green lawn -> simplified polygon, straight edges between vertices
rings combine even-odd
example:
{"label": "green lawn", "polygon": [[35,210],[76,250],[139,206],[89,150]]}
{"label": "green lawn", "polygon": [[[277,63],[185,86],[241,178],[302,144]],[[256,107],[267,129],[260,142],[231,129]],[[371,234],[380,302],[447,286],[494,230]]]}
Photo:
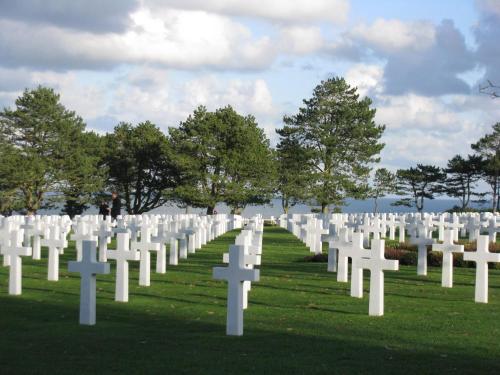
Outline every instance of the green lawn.
{"label": "green lawn", "polygon": [[[222,254],[234,240],[236,231],[224,235],[175,267],[167,266],[167,275],[152,273],[152,287],[138,287],[138,263],[131,268],[130,303],[114,303],[114,276],[98,277],[97,325],[93,327],[78,326],[79,275],[66,273],[67,260],[74,257],[71,247],[61,259],[61,277],[59,282],[47,282],[46,277],[46,261],[24,261],[23,296],[7,296],[8,269],[0,266],[0,374],[57,373],[205,374],[376,373],[500,373],[500,270],[490,270],[490,304],[474,304],[474,269],[456,268],[454,289],[440,288],[440,269],[430,268],[428,277],[417,277],[415,267],[401,267],[400,272],[386,272],[385,317],[368,317],[368,294],[362,299],[349,298],[349,284],[337,283],[334,274],[326,272],[326,263],[302,263],[309,250],[290,234],[277,227],[265,229],[263,262],[260,282],[253,284],[245,317],[245,333],[243,337],[225,337],[226,283],[211,279],[212,267],[221,263]],[[365,292],[368,287],[368,273],[365,273]]]}

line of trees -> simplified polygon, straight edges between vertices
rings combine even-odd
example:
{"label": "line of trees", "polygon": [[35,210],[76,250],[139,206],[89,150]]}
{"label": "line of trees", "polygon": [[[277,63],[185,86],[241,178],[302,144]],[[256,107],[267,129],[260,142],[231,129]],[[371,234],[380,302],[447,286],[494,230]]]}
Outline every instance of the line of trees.
{"label": "line of trees", "polygon": [[[487,134],[471,145],[474,153],[465,157],[457,154],[449,160],[445,168],[441,168],[431,165],[417,164],[417,166],[406,169],[399,169],[395,174],[383,168],[376,171],[372,187],[372,198],[375,198],[375,212],[377,208],[377,199],[388,194],[395,194],[402,197],[392,205],[414,207],[420,212],[424,209],[425,199],[435,199],[436,196],[443,195],[457,199],[459,203],[454,209],[465,211],[471,209],[471,203],[485,203],[487,196],[491,197],[492,211],[496,213],[500,208],[500,202],[499,198],[500,190],[500,122],[492,126],[492,132]],[[477,192],[478,184],[481,180],[490,187],[489,192]]]}
{"label": "line of trees", "polygon": [[349,86],[343,78],[336,77],[321,82],[294,115],[283,117],[284,126],[276,131],[280,140],[274,150],[253,116],[243,116],[229,106],[211,112],[201,105],[179,125],[163,132],[149,120],[138,124],[119,123],[112,133],[103,135],[87,130],[82,118],[62,105],[58,94],[52,88],[42,87],[25,91],[16,101],[13,109],[6,108],[0,112],[0,214],[18,212],[33,214],[41,209],[60,206],[63,212],[73,216],[81,213],[91,205],[97,205],[107,196],[105,192],[118,191],[128,214],[142,214],[169,202],[184,207],[204,208],[209,215],[219,203],[226,203],[233,213],[240,213],[247,205],[266,204],[274,198],[280,198],[284,212],[299,202],[317,206],[320,212],[326,213],[331,209],[340,210],[347,198],[364,199],[373,197],[377,211],[378,199],[389,194],[398,194],[402,197],[396,204],[413,206],[421,212],[425,200],[443,194],[460,199],[462,209],[468,209],[473,199],[484,199],[485,193],[475,192],[479,179],[490,184],[494,210],[499,207],[500,141],[500,123],[493,126],[493,133],[486,135],[473,145],[476,154],[464,158],[458,155],[451,159],[445,169],[427,165],[420,165],[393,173],[382,167],[370,178],[371,169],[380,161],[379,155],[384,146],[380,139],[386,127],[375,122],[375,111],[369,98],[360,98],[356,88]]}
{"label": "line of trees", "polygon": [[16,101],[13,109],[5,108],[0,114],[0,212],[7,215],[15,211],[33,214],[42,209],[61,205],[63,212],[73,216],[81,213],[91,205],[97,205],[105,196],[106,191],[118,191],[128,214],[141,214],[169,202],[185,207],[205,208],[210,215],[219,203],[227,204],[233,213],[239,213],[248,205],[269,203],[274,197],[281,197],[285,211],[299,201],[320,205],[323,212],[327,212],[331,205],[341,206],[346,197],[366,197],[369,193],[368,178],[371,164],[379,161],[378,155],[383,146],[379,141],[385,127],[374,123],[375,112],[368,98],[360,99],[356,91],[341,78],[333,78],[320,83],[295,116],[285,116],[283,129],[278,130],[280,141],[275,150],[253,116],[242,116],[229,106],[211,112],[200,106],[177,127],[172,127],[165,133],[149,120],[136,125],[119,123],[111,134],[102,135],[87,130],[82,118],[62,105],[58,94],[52,88],[42,87],[25,91]]}

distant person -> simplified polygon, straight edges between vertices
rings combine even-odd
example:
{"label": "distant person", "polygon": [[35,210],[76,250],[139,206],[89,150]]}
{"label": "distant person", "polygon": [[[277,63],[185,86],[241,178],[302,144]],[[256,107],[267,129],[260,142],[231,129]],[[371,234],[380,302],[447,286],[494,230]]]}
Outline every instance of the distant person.
{"label": "distant person", "polygon": [[121,215],[121,201],[119,197],[118,196],[117,192],[113,192],[112,195],[111,218],[112,217],[113,220],[116,220],[119,215]]}
{"label": "distant person", "polygon": [[106,218],[110,213],[110,209],[108,203],[104,201],[102,201],[99,207],[99,215],[102,215],[106,220]]}

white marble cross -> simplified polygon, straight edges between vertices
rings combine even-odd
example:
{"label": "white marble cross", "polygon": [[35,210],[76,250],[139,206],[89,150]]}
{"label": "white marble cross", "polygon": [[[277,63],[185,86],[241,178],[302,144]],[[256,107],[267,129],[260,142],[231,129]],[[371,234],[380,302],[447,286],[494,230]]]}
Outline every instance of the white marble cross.
{"label": "white marble cross", "polygon": [[89,223],[81,221],[77,223],[77,229],[70,237],[71,240],[75,241],[75,245],[77,254],[76,260],[79,261],[82,259],[82,241],[95,241],[95,238],[92,233],[88,233],[89,227]]}
{"label": "white marble cross", "polygon": [[488,220],[488,224],[487,225],[489,237],[489,241],[495,243],[496,241],[496,234],[498,229],[500,225],[496,220],[496,215]]}
{"label": "white marble cross", "polygon": [[108,239],[113,235],[113,231],[109,230],[108,224],[109,225],[106,221],[102,221],[100,227],[99,225],[99,230],[94,231],[93,234],[97,237],[98,241],[98,246],[99,262],[107,262],[107,249]]}
{"label": "white marble cross", "polygon": [[9,282],[9,294],[14,295],[20,295],[22,290],[22,256],[32,256],[32,251],[31,247],[23,247],[19,240],[19,235],[16,229],[10,233],[10,245],[3,248],[3,254],[8,255],[10,259]]}
{"label": "white marble cross", "polygon": [[345,242],[345,238],[340,237],[339,239],[334,241],[333,246],[338,249],[338,258],[337,281],[340,282],[348,282],[348,258],[353,256],[353,252],[352,247],[353,249],[354,235],[356,234],[356,239],[357,237],[359,243],[359,238],[361,235],[361,242],[363,238],[362,233],[353,233],[352,242],[346,241]]}
{"label": "white marble cross", "polygon": [[476,263],[475,297],[475,302],[488,303],[488,262],[500,262],[500,253],[489,253],[489,235],[480,235],[477,239],[477,247],[476,252],[464,252],[464,260],[468,261],[472,261]]}
{"label": "white marble cross", "polygon": [[178,265],[178,257],[179,259],[178,252],[178,239],[175,235],[170,238],[169,261],[169,265]]}
{"label": "white marble cross", "polygon": [[259,281],[260,271],[255,269],[249,269],[245,267],[245,255],[244,246],[238,245],[231,245],[229,251],[229,267],[213,267],[213,279],[228,280],[227,315],[226,334],[239,336],[243,335],[243,308],[244,300],[243,281],[251,281],[255,282]]}
{"label": "white marble cross", "polygon": [[369,258],[371,255],[371,251],[363,248],[363,233],[353,233],[352,238],[352,243],[350,256],[352,260],[351,269],[351,286],[350,293],[351,297],[362,298],[363,294],[363,263],[360,261],[364,258]]}
{"label": "white marble cross", "polygon": [[[424,236],[419,236],[417,237],[410,237],[410,244],[417,245],[418,252],[417,273],[418,275],[427,276],[427,246],[433,245],[435,241],[431,238],[428,238]],[[423,232],[418,231],[422,234]]]}
{"label": "white marble cross", "polygon": [[151,242],[159,245],[157,250],[156,267],[156,272],[162,274],[166,273],[166,244],[169,243],[171,237],[168,232],[167,225],[165,224],[160,224],[158,229],[158,235],[151,238]]}
{"label": "white marble cross", "polygon": [[94,241],[90,241],[84,240],[82,243],[82,261],[72,261],[68,262],[68,272],[77,272],[81,275],[80,298],[80,307],[79,322],[83,325],[95,325],[96,319],[96,274],[109,274],[110,270],[110,267],[108,263],[104,263],[96,262],[96,249],[97,243]]}
{"label": "white marble cross", "polygon": [[138,261],[140,258],[140,253],[136,250],[130,250],[130,234],[127,232],[122,232],[117,234],[117,250],[107,249],[107,258],[116,260],[116,274],[115,297],[115,301],[124,302],[128,302],[129,292],[129,266],[128,261]]}
{"label": "white marble cross", "polygon": [[151,228],[145,224],[141,229],[141,236],[140,241],[132,241],[132,250],[140,250],[140,259],[139,282],[139,286],[150,286],[150,277],[151,269],[150,271],[151,256],[150,251],[158,251],[159,247],[159,244],[151,242]]}
{"label": "white marble cross", "polygon": [[443,244],[432,244],[432,251],[439,251],[443,253],[442,270],[442,287],[446,287],[451,288],[453,285],[453,253],[464,253],[464,245],[455,245],[453,242],[454,230],[449,229],[444,231],[444,239]]}
{"label": "white marble cross", "polygon": [[335,224],[331,224],[327,233],[321,235],[321,242],[327,242],[329,247],[328,248],[328,259],[327,272],[336,272],[337,268],[337,248],[334,247],[335,241],[339,239],[340,233],[337,236],[336,226]]}
{"label": "white marble cross", "polygon": [[66,245],[66,241],[64,238],[60,238],[60,230],[59,226],[56,222],[55,224],[51,225],[49,231],[49,237],[41,240],[41,245],[47,247],[48,247],[48,281],[59,281],[59,256],[63,250]]}
{"label": "white marble cross", "polygon": [[[453,216],[453,221],[448,223],[447,224],[446,226],[453,231],[453,241],[458,241],[459,237],[459,229],[463,229],[464,228],[464,224],[460,223],[460,219],[455,213]],[[444,242],[444,238],[443,236],[443,240]]]}
{"label": "white marble cross", "polygon": [[360,259],[359,262],[362,268],[370,270],[370,281],[369,314],[371,316],[382,316],[384,313],[384,270],[391,270],[395,271],[399,269],[399,262],[396,260],[391,260],[385,259],[384,253],[385,247],[385,240],[372,240],[372,248],[370,252],[370,258]]}

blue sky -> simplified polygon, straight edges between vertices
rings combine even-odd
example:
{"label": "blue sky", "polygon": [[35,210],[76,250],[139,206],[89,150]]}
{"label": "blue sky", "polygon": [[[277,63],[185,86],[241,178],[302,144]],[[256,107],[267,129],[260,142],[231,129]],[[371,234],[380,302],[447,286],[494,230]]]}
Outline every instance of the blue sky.
{"label": "blue sky", "polygon": [[388,126],[383,138],[386,145],[382,154],[382,165],[394,169],[421,163],[443,165],[454,155],[471,153],[469,145],[488,131],[494,123],[500,121],[500,101],[478,93],[478,85],[489,79],[500,84],[500,0],[380,1],[354,0],[255,0],[250,2],[233,0],[88,0],[0,1],[0,105],[10,107],[23,90],[41,84],[51,86],[61,93],[62,102],[82,116],[90,128],[102,132],[110,131],[119,121],[138,122],[150,119],[163,129],[177,125],[200,104],[212,109],[230,104],[243,114],[254,114],[274,144],[277,140],[275,129],[281,127],[283,114],[293,114],[321,80],[334,75],[342,76],[363,95],[370,96],[377,111],[377,121]]}

